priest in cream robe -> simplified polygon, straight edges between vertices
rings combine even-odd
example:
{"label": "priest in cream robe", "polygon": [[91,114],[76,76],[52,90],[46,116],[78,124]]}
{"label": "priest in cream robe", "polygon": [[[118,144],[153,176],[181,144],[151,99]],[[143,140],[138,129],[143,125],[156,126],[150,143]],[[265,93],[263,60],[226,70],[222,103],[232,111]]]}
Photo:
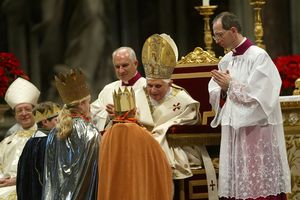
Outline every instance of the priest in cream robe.
{"label": "priest in cream robe", "polygon": [[138,121],[142,124],[151,132],[153,136],[163,149],[169,161],[170,166],[173,170],[173,179],[182,179],[192,176],[190,165],[187,155],[180,146],[169,146],[168,142],[166,139],[166,132],[172,125],[195,124],[199,121],[199,103],[195,100],[182,88],[173,84],[170,78],[175,67],[178,55],[178,51],[175,43],[170,36],[163,34],[160,35],[156,34],[147,39],[143,47],[142,56],[142,60],[144,67],[147,80],[147,86],[136,91],[136,95],[137,115]]}
{"label": "priest in cream robe", "polygon": [[222,135],[220,151],[219,182],[219,196],[225,199],[270,199],[275,200],[286,199],[285,193],[291,192],[290,176],[290,172],[287,159],[281,110],[279,102],[279,96],[281,84],[281,80],[275,65],[265,50],[252,44],[252,42],[241,34],[241,26],[237,18],[233,13],[225,12],[220,14],[214,19],[213,24],[214,39],[221,47],[233,49],[221,59],[218,66],[219,70],[212,70],[212,78],[209,83],[210,103],[217,114],[211,124],[213,128],[220,124],[222,128]]}
{"label": "priest in cream robe", "polygon": [[146,83],[146,81],[137,70],[138,65],[138,61],[135,53],[133,49],[129,47],[121,47],[117,49],[112,53],[112,60],[114,67],[116,75],[119,80],[113,82],[105,86],[99,94],[97,99],[91,104],[91,111],[93,120],[97,127],[99,131],[102,131],[109,122],[111,118],[113,118],[114,113],[113,98],[112,96],[114,91],[118,89],[121,86],[131,86],[135,90],[143,87]]}
{"label": "priest in cream robe", "polygon": [[33,84],[26,80],[22,78],[17,78],[9,87],[5,95],[5,100],[8,104],[15,112],[15,117],[17,122],[21,128],[4,139],[0,144],[0,200],[13,199],[17,199],[16,188],[16,182],[17,168],[18,162],[24,146],[29,138],[34,134],[37,128],[32,111],[38,100],[40,92]]}

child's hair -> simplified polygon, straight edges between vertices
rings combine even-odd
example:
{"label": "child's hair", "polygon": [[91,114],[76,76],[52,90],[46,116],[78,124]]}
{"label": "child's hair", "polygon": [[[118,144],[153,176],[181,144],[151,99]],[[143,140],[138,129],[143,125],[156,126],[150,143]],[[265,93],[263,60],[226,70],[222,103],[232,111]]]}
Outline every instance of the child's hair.
{"label": "child's hair", "polygon": [[65,104],[62,109],[58,117],[58,122],[56,126],[57,130],[57,137],[60,139],[64,139],[68,137],[71,134],[72,130],[73,123],[72,120],[72,113],[81,113],[81,111],[78,107],[81,102],[86,100],[86,99],[90,98],[90,94],[89,96],[85,97],[82,99],[74,101],[73,102],[69,104]]}

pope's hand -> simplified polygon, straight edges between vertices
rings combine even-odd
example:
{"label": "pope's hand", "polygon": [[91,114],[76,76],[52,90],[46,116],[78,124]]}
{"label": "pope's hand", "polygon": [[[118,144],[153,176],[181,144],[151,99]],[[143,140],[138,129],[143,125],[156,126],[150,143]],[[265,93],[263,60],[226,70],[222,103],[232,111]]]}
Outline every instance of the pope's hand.
{"label": "pope's hand", "polygon": [[112,104],[107,104],[106,106],[106,110],[108,113],[110,117],[111,117],[115,116],[115,112],[114,105]]}

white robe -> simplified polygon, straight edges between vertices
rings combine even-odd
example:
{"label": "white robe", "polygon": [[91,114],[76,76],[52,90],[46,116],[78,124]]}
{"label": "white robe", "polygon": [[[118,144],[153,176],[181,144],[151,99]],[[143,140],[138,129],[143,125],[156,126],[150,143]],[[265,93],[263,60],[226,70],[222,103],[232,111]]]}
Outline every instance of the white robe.
{"label": "white robe", "polygon": [[[7,178],[5,177],[15,178],[17,174],[17,170],[19,158],[26,143],[29,138],[34,134],[37,129],[37,125],[35,124],[34,126],[27,130],[25,130],[20,127],[20,130],[19,130],[7,137],[2,140],[0,144],[0,178]],[[16,199],[16,185],[12,185],[14,186],[2,187],[0,189],[0,200],[3,199]]]}
{"label": "white robe", "polygon": [[[104,129],[106,125],[109,121],[109,117],[107,111],[105,110],[107,104],[113,104],[113,92],[119,88],[122,84],[123,83],[119,80],[114,82],[113,82],[105,86],[101,92],[99,93],[98,97],[91,105],[91,109],[92,117],[93,121],[98,129],[100,131],[104,130]],[[143,76],[136,81],[132,87],[134,91],[140,88],[143,88],[146,84],[146,80]]]}
{"label": "white robe", "polygon": [[256,46],[250,46],[243,55],[235,56],[230,52],[223,57],[219,64],[219,70],[224,71],[228,70],[232,79],[228,88],[226,101],[222,108],[219,106],[221,88],[211,79],[209,83],[210,103],[217,114],[211,124],[212,128],[222,124],[222,135],[220,151],[219,190],[219,196],[228,197],[234,197],[240,199],[264,197],[271,195],[276,195],[282,192],[290,192],[290,172],[287,159],[282,121],[282,116],[279,101],[279,95],[281,84],[281,80],[276,67],[267,53],[262,49]]}
{"label": "white robe", "polygon": [[169,95],[164,99],[164,101],[155,108],[152,114],[147,95],[144,89],[137,90],[135,96],[136,100],[137,112],[137,117],[139,122],[146,126],[148,130],[152,132],[154,138],[159,142],[163,149],[166,154],[170,164],[173,170],[173,179],[181,179],[193,176],[192,175],[188,159],[185,152],[183,151],[181,147],[175,146],[169,146],[169,145],[166,139],[166,133],[172,125],[196,124],[199,120],[199,102],[195,101],[185,90],[177,88],[171,87],[171,91]]}

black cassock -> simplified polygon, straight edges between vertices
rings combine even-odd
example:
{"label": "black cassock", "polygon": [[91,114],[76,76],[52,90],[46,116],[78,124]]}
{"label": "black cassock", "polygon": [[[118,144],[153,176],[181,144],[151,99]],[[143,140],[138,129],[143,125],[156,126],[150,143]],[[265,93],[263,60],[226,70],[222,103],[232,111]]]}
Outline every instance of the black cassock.
{"label": "black cassock", "polygon": [[43,172],[44,170],[44,160],[45,148],[47,140],[47,136],[42,137],[38,137],[30,138],[27,142],[19,159],[18,167],[17,172],[17,181],[16,185],[18,200],[40,200],[42,197]]}

